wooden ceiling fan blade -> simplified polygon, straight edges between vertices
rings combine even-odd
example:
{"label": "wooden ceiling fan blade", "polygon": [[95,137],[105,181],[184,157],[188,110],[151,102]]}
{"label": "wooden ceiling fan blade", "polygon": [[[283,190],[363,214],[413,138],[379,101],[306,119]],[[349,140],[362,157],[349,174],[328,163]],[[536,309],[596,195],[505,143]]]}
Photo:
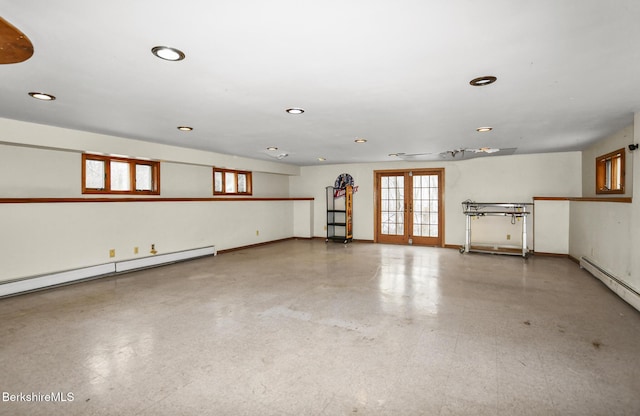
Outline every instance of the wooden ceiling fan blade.
{"label": "wooden ceiling fan blade", "polygon": [[19,63],[27,60],[33,55],[34,51],[33,45],[27,36],[3,18],[0,16],[0,64],[8,64]]}

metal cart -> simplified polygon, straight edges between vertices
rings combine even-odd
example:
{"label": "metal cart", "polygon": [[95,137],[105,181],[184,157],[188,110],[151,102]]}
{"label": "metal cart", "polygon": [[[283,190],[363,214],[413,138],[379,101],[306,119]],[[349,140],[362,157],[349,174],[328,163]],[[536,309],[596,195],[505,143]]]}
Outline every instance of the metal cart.
{"label": "metal cart", "polygon": [[[526,259],[529,254],[527,247],[527,216],[531,214],[530,208],[534,205],[531,203],[482,203],[467,200],[462,203],[463,214],[466,216],[466,230],[465,245],[459,248],[461,253],[467,253],[472,251],[477,252],[520,255]],[[501,216],[510,217],[513,225],[518,219],[522,219],[522,246],[521,250],[512,252],[484,249],[478,249],[472,248],[471,241],[471,219],[474,217],[482,217],[484,216]]]}

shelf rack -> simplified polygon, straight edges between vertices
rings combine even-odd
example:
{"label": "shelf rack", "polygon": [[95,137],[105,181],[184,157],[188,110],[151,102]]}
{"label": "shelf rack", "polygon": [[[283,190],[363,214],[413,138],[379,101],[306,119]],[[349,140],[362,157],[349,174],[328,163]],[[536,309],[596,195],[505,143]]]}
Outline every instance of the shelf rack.
{"label": "shelf rack", "polygon": [[326,243],[330,240],[344,242],[345,244],[353,240],[352,232],[353,228],[352,218],[353,216],[353,186],[348,186],[344,188],[329,187],[326,187],[327,216],[326,229],[327,230]]}
{"label": "shelf rack", "polygon": [[[531,214],[530,208],[534,205],[531,203],[496,203],[476,202],[468,200],[462,203],[463,214],[466,216],[466,233],[464,246],[460,247],[460,253],[467,253],[473,251],[477,252],[507,254],[520,255],[526,259],[529,254],[527,247],[527,216]],[[517,219],[522,219],[522,248],[516,252],[472,249],[471,240],[471,219],[475,217],[482,217],[484,216],[499,216],[510,217],[513,225]]]}

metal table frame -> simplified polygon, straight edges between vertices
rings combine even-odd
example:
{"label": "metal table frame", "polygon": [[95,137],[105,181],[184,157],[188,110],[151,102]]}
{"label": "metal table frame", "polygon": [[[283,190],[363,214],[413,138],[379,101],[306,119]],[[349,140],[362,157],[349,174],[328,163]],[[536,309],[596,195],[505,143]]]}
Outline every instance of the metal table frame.
{"label": "metal table frame", "polygon": [[[485,203],[470,201],[464,201],[462,204],[463,212],[466,217],[466,228],[465,245],[460,248],[460,253],[467,253],[472,251],[493,253],[521,255],[522,257],[527,258],[529,254],[527,247],[527,216],[532,212],[528,209],[534,205],[531,203]],[[471,250],[471,221],[472,217],[481,217],[483,216],[500,216],[511,217],[513,222],[518,218],[522,218],[522,246],[521,253],[500,252],[488,250]]]}

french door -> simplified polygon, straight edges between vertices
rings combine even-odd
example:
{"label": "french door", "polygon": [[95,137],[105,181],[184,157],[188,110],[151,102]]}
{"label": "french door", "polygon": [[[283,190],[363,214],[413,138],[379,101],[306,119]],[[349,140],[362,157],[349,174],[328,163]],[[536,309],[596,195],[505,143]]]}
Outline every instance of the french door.
{"label": "french door", "polygon": [[443,238],[443,191],[444,169],[437,169],[402,170],[394,171],[375,171],[375,178],[376,201],[375,208],[375,241],[380,243],[413,244],[436,246],[442,246]]}

